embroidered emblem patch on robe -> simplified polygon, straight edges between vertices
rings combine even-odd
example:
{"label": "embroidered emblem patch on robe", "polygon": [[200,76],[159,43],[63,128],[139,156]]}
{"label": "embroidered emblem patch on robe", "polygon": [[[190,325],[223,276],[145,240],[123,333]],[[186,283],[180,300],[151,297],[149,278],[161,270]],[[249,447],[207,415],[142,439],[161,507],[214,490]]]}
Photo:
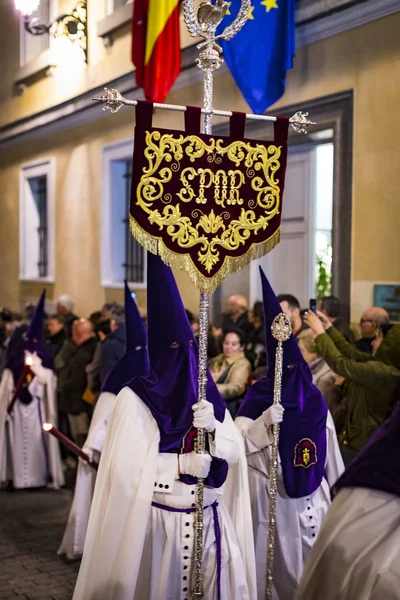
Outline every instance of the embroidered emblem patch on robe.
{"label": "embroidered emblem patch on robe", "polygon": [[317,463],[317,449],[316,445],[313,441],[308,438],[303,438],[296,444],[294,452],[294,466],[299,467],[303,467],[307,469],[311,466]]}

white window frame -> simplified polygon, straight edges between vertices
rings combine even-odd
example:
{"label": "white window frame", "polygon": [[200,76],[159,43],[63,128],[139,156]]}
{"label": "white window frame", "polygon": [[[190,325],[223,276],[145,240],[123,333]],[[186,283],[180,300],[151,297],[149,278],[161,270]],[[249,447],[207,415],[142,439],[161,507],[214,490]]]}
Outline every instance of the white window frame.
{"label": "white window frame", "polygon": [[[112,207],[111,178],[111,162],[118,160],[123,160],[132,159],[134,143],[133,137],[104,145],[102,148],[102,188],[101,211],[101,287],[118,289],[123,287],[123,282],[117,282],[112,279],[111,249],[112,240],[111,221],[109,217],[111,213]],[[128,282],[130,286],[135,287],[135,289],[146,289],[147,263],[147,253],[144,252],[144,282]]]}
{"label": "white window frame", "polygon": [[[19,281],[44,282],[48,282],[53,283],[55,276],[55,159],[52,157],[21,165],[19,179]],[[29,179],[46,175],[47,181],[46,187],[47,195],[47,223],[48,227],[47,236],[47,255],[48,275],[45,277],[34,277],[26,275],[25,262],[25,253],[27,241],[25,234],[25,220],[28,218],[26,212],[26,196],[28,192]]]}

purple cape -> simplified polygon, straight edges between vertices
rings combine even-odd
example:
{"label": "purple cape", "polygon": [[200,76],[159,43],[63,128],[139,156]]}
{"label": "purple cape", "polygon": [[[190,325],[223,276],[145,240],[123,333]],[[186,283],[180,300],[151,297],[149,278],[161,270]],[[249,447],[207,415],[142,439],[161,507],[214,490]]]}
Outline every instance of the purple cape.
{"label": "purple cape", "polygon": [[390,418],[383,423],[346,470],[333,487],[332,494],[336,495],[343,487],[360,487],[377,490],[395,495],[400,496],[400,405],[397,405]]}
{"label": "purple cape", "polygon": [[[318,389],[312,384],[311,375],[308,366],[295,366],[284,370],[282,386],[282,404],[285,409],[284,418],[280,428],[279,451],[282,469],[284,485],[287,495],[291,498],[298,498],[305,497],[315,492],[320,485],[324,476],[327,446],[326,431],[327,405]],[[258,381],[251,387],[239,409],[238,416],[243,416],[255,420],[268,408],[273,404],[273,380],[265,378]]]}
{"label": "purple cape", "polygon": [[[285,491],[290,498],[299,498],[307,496],[316,491],[324,477],[327,447],[326,434],[327,405],[322,395],[312,382],[312,376],[309,368],[305,363],[293,333],[283,345],[283,365],[281,402],[285,409],[284,417],[280,427],[279,452],[281,461]],[[276,316],[282,312],[276,297],[264,273],[260,267],[262,284],[268,363],[268,377],[257,381],[249,390],[237,414],[255,420],[273,404],[274,377],[277,342],[272,335],[271,326]]]}
{"label": "purple cape", "polygon": [[[193,419],[192,407],[197,401],[198,349],[182,302],[171,269],[163,263],[159,257],[149,253],[147,275],[147,300],[148,342],[151,370],[147,377],[135,377],[128,385],[148,407],[157,423],[160,433],[160,452],[177,453],[195,450],[196,432],[192,427]],[[207,400],[213,404],[215,417],[218,421],[224,422],[226,406],[208,370],[207,391]],[[227,462],[213,457],[210,473],[205,483],[212,487],[219,487],[224,483],[228,470]],[[183,474],[180,481],[191,484],[195,483],[197,479]]]}

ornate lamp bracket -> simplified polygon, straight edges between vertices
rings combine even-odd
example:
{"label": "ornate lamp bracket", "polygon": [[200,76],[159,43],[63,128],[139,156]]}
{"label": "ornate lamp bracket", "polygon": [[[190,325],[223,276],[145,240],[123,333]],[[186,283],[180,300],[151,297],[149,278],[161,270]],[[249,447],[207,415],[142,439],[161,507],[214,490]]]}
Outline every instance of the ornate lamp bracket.
{"label": "ornate lamp bracket", "polygon": [[84,54],[86,64],[88,60],[87,45],[87,4],[86,0],[79,0],[70,14],[62,14],[48,24],[44,23],[38,18],[33,18],[28,15],[24,15],[24,27],[26,31],[33,35],[42,35],[47,33],[56,37],[60,37],[64,36],[71,42],[79,46],[82,50]]}

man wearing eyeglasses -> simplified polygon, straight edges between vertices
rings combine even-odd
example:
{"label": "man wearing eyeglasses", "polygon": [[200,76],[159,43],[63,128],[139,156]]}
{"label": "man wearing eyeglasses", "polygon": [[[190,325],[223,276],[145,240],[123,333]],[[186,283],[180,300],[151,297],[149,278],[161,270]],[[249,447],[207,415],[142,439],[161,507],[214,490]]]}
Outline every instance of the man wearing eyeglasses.
{"label": "man wearing eyeglasses", "polygon": [[358,350],[371,354],[372,354],[372,343],[378,334],[381,326],[389,324],[389,315],[385,309],[377,307],[371,307],[362,313],[360,320],[361,338],[355,344]]}

